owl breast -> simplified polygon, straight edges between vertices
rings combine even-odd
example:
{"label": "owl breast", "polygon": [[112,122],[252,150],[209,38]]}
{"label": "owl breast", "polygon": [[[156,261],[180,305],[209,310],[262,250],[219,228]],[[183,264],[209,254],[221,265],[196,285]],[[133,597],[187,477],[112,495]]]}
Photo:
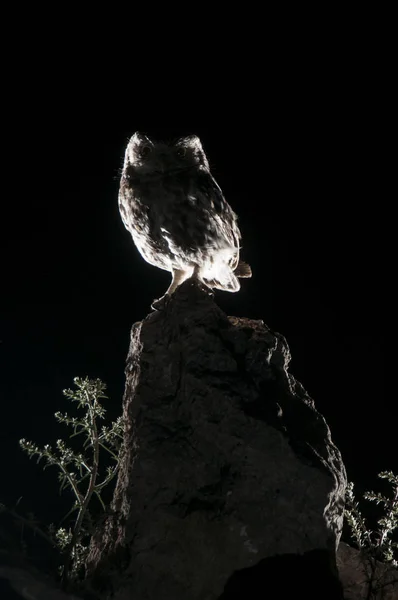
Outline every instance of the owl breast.
{"label": "owl breast", "polygon": [[198,265],[205,270],[209,270],[218,256],[222,255],[227,264],[236,265],[239,252],[238,240],[239,232],[235,223],[235,215],[224,200],[220,190],[210,174],[192,170],[173,174],[157,174],[140,178],[129,177],[128,171],[122,179],[119,197],[119,205],[122,218],[126,227],[130,232],[139,251],[145,260],[153,265],[166,270],[182,269]]}

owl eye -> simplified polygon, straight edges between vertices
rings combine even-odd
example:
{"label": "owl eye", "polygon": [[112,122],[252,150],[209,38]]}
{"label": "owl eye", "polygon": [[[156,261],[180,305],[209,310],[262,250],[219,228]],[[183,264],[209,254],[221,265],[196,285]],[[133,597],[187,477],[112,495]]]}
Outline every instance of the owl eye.
{"label": "owl eye", "polygon": [[147,145],[145,145],[139,149],[139,155],[141,158],[145,158],[149,156],[150,155],[152,151],[152,147]]}
{"label": "owl eye", "polygon": [[186,148],[182,147],[179,147],[176,152],[177,156],[181,158],[183,158],[186,154]]}

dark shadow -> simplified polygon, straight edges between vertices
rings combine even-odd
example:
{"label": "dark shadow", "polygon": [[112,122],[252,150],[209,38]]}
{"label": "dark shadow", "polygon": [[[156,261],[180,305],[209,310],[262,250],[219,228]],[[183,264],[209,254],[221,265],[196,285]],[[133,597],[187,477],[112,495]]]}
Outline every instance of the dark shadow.
{"label": "dark shadow", "polygon": [[278,555],[261,560],[257,565],[234,572],[226,583],[223,594],[217,600],[293,600],[302,598],[306,600],[344,600],[342,587],[330,561],[330,554],[325,550],[313,550],[302,555],[290,554]]}

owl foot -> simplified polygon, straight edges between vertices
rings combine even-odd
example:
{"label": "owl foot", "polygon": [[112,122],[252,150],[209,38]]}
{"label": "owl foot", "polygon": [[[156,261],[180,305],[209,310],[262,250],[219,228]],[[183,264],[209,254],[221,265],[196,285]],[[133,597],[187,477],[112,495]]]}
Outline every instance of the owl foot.
{"label": "owl foot", "polygon": [[212,289],[207,283],[202,280],[197,280],[197,284],[200,290],[206,293],[210,298],[214,297],[214,293]]}
{"label": "owl foot", "polygon": [[170,298],[169,294],[166,294],[160,298],[153,301],[150,307],[154,310],[158,310],[156,311],[162,310],[165,308]]}

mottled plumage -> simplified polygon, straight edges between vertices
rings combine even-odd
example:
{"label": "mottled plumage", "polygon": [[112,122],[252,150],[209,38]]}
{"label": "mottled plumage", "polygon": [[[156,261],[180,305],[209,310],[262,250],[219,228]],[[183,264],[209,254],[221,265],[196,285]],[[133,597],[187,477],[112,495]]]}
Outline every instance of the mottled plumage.
{"label": "mottled plumage", "polygon": [[239,249],[240,232],[237,223],[237,217],[225,199],[218,185],[210,173],[208,161],[198,137],[194,136],[183,138],[172,144],[154,142],[140,133],[134,133],[127,146],[119,191],[119,207],[122,219],[143,258],[151,264],[172,273],[173,280],[165,295],[170,295],[184,280],[193,275],[209,287],[235,292],[241,288],[237,277],[251,277],[250,267],[239,260]]}

